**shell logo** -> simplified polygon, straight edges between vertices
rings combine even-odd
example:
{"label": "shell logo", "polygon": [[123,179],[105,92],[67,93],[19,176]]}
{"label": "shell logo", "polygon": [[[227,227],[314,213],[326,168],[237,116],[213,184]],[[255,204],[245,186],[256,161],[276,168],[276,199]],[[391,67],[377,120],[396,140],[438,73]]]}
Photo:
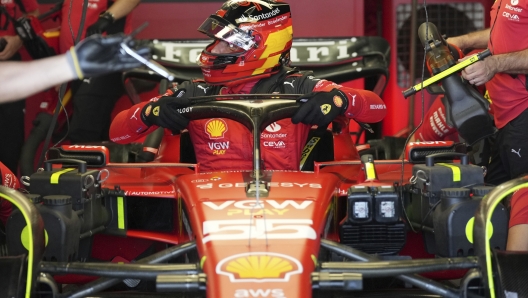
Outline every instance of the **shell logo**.
{"label": "shell logo", "polygon": [[336,106],[340,108],[343,104],[343,100],[340,96],[336,95],[333,97],[333,101]]}
{"label": "shell logo", "polygon": [[286,255],[282,254],[266,252],[253,252],[234,255],[221,260],[217,265],[216,270],[217,274],[228,276],[231,282],[255,282],[259,283],[266,282],[288,282],[291,276],[296,274],[300,274],[304,271],[302,265],[298,260]]}
{"label": "shell logo", "polygon": [[224,138],[224,134],[228,129],[226,122],[223,120],[218,118],[214,118],[206,122],[205,126],[205,130],[207,134],[208,134],[210,139],[219,139]]}

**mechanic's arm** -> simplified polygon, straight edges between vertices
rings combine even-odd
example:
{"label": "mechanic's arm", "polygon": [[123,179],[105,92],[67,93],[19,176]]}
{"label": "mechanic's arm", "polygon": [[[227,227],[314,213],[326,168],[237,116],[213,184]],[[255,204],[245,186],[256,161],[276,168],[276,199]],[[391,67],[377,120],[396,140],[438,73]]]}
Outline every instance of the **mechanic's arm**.
{"label": "mechanic's arm", "polygon": [[447,42],[456,46],[462,50],[477,49],[483,49],[487,48],[488,43],[490,36],[490,29],[489,28],[478,31],[472,32],[467,34],[454,37],[448,37]]}
{"label": "mechanic's arm", "polygon": [[[130,68],[138,67],[142,64],[127,54],[120,53],[120,44],[123,40],[124,36],[120,35],[114,36],[104,37],[97,35],[88,38],[82,41],[65,54],[38,60],[23,62],[0,62],[0,102],[6,102],[16,100],[30,95],[67,81],[78,78],[89,77],[111,72],[119,71]],[[143,57],[148,57],[149,53],[149,49],[143,48],[136,52]]]}
{"label": "mechanic's arm", "polygon": [[0,62],[0,97],[0,103],[11,101],[26,97],[32,94],[46,89],[58,84],[77,78],[76,74],[69,64],[66,55],[61,55],[27,62]]}
{"label": "mechanic's arm", "polygon": [[111,24],[120,19],[128,15],[140,2],[140,0],[116,0],[105,12],[100,15],[97,21],[88,27],[86,33],[86,37],[94,34],[101,34],[105,32],[109,28]]}
{"label": "mechanic's arm", "polygon": [[462,76],[472,84],[477,86],[482,85],[489,81],[496,73],[519,74],[524,74],[528,73],[528,49],[525,50],[514,52],[495,55],[490,56],[467,67],[462,72]]}

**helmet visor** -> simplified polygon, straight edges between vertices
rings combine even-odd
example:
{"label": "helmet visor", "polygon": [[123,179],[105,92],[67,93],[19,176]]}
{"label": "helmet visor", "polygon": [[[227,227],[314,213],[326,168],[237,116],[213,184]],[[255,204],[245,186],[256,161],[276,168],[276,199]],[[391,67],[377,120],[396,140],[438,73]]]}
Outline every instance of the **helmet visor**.
{"label": "helmet visor", "polygon": [[212,38],[223,40],[230,44],[234,45],[247,51],[248,50],[255,45],[255,41],[253,40],[252,36],[245,31],[238,28],[232,24],[218,16],[212,14],[197,30],[207,35]]}

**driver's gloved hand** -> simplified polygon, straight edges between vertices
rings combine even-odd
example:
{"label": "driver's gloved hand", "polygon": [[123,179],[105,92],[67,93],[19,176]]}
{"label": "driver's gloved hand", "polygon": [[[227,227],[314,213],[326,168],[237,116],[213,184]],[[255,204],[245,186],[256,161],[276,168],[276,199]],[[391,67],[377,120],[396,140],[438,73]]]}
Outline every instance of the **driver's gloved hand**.
{"label": "driver's gloved hand", "polygon": [[[93,35],[83,40],[73,47],[66,54],[67,58],[79,79],[86,77],[90,77],[112,72],[122,71],[128,69],[138,67],[142,65],[138,60],[120,50],[120,43],[125,40],[125,35],[120,34],[105,37],[98,35]],[[135,50],[135,52],[147,60],[150,56],[150,48],[143,47]],[[129,41],[128,45],[133,47],[133,41]]]}
{"label": "driver's gloved hand", "polygon": [[96,34],[101,34],[105,32],[108,28],[115,20],[114,16],[110,13],[106,12],[101,14],[96,22],[88,27],[86,33],[86,37]]}
{"label": "driver's gloved hand", "polygon": [[291,118],[293,124],[302,123],[312,125],[316,125],[319,127],[326,127],[339,115],[345,114],[348,104],[348,96],[338,89],[334,89],[328,92],[314,92],[301,96],[297,101],[302,104]]}
{"label": "driver's gloved hand", "polygon": [[151,102],[144,106],[141,112],[141,119],[147,126],[155,125],[175,131],[185,129],[189,123],[189,119],[182,114],[189,111],[188,107],[190,106],[190,102],[186,95],[186,89],[178,89],[176,90],[171,90],[173,93],[169,95],[162,96],[156,101]]}

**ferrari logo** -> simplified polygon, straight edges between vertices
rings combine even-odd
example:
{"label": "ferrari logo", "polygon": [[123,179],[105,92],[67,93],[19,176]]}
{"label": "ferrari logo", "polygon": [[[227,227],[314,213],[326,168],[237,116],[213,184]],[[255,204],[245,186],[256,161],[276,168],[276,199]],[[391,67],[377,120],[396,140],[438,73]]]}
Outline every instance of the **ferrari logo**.
{"label": "ferrari logo", "polygon": [[320,106],[321,110],[321,112],[325,115],[327,115],[331,110],[331,105],[329,104],[324,104]]}
{"label": "ferrari logo", "polygon": [[154,108],[152,112],[154,114],[152,115],[159,116],[160,107],[158,106]]}

